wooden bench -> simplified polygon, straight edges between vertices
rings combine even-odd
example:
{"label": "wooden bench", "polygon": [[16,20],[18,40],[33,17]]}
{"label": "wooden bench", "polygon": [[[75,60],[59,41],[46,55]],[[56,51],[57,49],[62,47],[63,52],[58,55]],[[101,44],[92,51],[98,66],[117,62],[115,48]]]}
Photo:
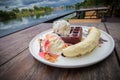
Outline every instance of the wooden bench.
{"label": "wooden bench", "polygon": [[97,16],[96,11],[88,11],[86,12],[85,13],[85,19],[96,18],[97,18]]}
{"label": "wooden bench", "polygon": [[101,21],[101,19],[71,19],[67,21],[70,23],[100,23]]}

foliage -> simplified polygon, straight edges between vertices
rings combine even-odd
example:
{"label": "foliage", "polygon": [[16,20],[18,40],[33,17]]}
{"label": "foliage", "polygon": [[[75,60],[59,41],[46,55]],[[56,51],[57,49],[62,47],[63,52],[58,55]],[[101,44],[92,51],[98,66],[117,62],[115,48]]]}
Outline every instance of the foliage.
{"label": "foliage", "polygon": [[34,10],[38,11],[39,10],[50,11],[52,10],[52,8],[48,6],[42,7],[40,7],[34,6]]}
{"label": "foliage", "polygon": [[81,3],[76,3],[75,5],[75,9],[79,9],[81,5]]}
{"label": "foliage", "polygon": [[[80,7],[84,7],[82,8],[97,6],[95,7],[99,6],[103,6],[114,5],[112,4],[116,5],[119,3],[117,3],[112,0],[84,0],[84,1],[80,3],[76,3],[75,5],[75,9],[79,9]],[[114,4],[115,3],[117,4]]]}
{"label": "foliage", "polygon": [[39,10],[39,7],[35,6],[34,5],[34,10]]}
{"label": "foliage", "polygon": [[0,21],[3,21],[16,18],[28,17],[29,16],[37,15],[37,18],[44,14],[44,13],[48,13],[52,11],[52,8],[48,6],[44,7],[40,7],[34,6],[33,9],[24,9],[20,10],[17,8],[13,9],[10,11],[4,11],[0,10]]}
{"label": "foliage", "polygon": [[11,19],[16,18],[16,16],[14,12],[12,11],[0,11],[0,20],[3,21]]}
{"label": "foliage", "polygon": [[13,12],[18,13],[20,12],[18,8],[16,8],[12,10]]}

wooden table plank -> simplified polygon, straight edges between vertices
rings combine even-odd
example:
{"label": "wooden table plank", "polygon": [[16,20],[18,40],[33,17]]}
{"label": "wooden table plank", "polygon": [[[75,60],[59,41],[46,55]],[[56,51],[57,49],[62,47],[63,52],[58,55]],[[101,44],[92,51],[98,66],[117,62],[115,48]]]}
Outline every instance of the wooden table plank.
{"label": "wooden table plank", "polygon": [[32,56],[29,54],[29,50],[25,50],[23,53],[19,54],[20,55],[16,57],[7,63],[0,67],[0,79],[3,80],[14,80],[21,79],[22,80],[22,77],[26,76],[28,71],[31,70],[32,66],[33,68],[35,64],[36,66],[35,62],[36,63]]}
{"label": "wooden table plank", "polygon": [[115,48],[117,52],[117,55],[119,59],[118,60],[120,65],[120,23],[105,23],[106,26],[110,35],[114,38],[116,46],[115,44],[115,47],[117,48]]}
{"label": "wooden table plank", "polygon": [[[115,51],[113,51],[111,55],[107,58],[101,62],[91,66],[83,68],[69,69],[57,68],[48,66],[34,59],[33,58],[30,53],[28,49],[29,42],[34,36],[42,31],[46,30],[52,27],[52,24],[48,24],[44,23],[46,24],[41,24],[37,27],[33,27],[17,33],[13,34],[14,35],[18,35],[19,37],[19,34],[23,35],[24,37],[26,36],[30,36],[26,38],[27,40],[24,45],[27,46],[27,47],[22,50],[17,49],[20,51],[19,55],[17,51],[16,53],[14,47],[12,48],[10,48],[14,50],[15,51],[12,51],[14,55],[11,56],[12,58],[10,61],[8,57],[7,60],[9,61],[0,66],[0,79],[3,80],[120,80],[120,68],[117,61],[115,53]],[[98,23],[94,24],[75,24],[78,25],[91,26],[95,26],[102,30],[106,31],[106,28],[105,28],[103,23]],[[0,58],[4,57],[5,55],[3,57],[0,50]],[[19,46],[18,49],[21,45],[19,44],[15,45],[16,47]],[[6,37],[8,39],[12,37],[11,34],[10,36]],[[7,52],[8,48],[7,50],[6,47],[4,51]],[[9,47],[11,43],[8,43]],[[4,49],[2,45],[2,47],[0,49]],[[9,57],[12,54],[8,54]],[[3,42],[5,40],[3,39],[2,39]],[[4,46],[5,42],[4,44],[2,43]],[[14,56],[16,55],[17,53],[17,56]],[[22,38],[21,36],[20,38]],[[24,42],[24,38],[23,41]],[[1,38],[0,40],[1,41]],[[12,42],[12,39],[11,40]]]}
{"label": "wooden table plank", "polygon": [[0,38],[0,59],[1,57],[0,61],[0,65],[1,65],[13,58],[24,50],[27,49],[30,41],[33,37],[42,31],[43,31],[50,28],[52,26],[47,25],[47,24],[43,26],[43,24],[39,24],[41,25],[37,25],[35,26],[21,31],[10,35],[2,38]]}

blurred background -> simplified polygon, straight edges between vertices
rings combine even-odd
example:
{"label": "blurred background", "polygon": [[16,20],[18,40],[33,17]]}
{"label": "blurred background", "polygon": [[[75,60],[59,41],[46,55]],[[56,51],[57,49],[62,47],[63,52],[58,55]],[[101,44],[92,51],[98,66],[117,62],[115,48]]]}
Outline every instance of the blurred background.
{"label": "blurred background", "polygon": [[[120,17],[120,0],[0,0],[0,37],[4,36],[17,31],[27,28],[40,23],[45,22],[54,18],[70,13],[73,13],[71,14],[66,16],[59,19],[66,19],[64,20],[75,19],[81,19],[90,18],[86,16],[86,14],[98,14],[97,17],[93,16],[95,17],[92,18],[112,17]],[[91,12],[81,12],[79,16],[79,17],[75,15],[77,14],[72,12],[76,12],[74,11],[87,8],[96,8],[99,7],[107,7],[110,9],[107,11],[101,11],[97,13],[93,11]],[[89,17],[91,18],[93,17]]]}

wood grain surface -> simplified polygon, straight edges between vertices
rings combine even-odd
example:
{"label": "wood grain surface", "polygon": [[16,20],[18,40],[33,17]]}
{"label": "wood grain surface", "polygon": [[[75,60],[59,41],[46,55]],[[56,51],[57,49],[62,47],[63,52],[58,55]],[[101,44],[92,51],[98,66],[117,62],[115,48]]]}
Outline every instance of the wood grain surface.
{"label": "wood grain surface", "polygon": [[2,38],[0,40],[0,56],[1,60],[0,61],[0,65],[1,65],[13,58],[24,51],[25,49],[29,49],[28,48],[29,43],[34,36],[43,31],[50,28],[50,25],[46,25],[45,27],[41,24],[36,26],[35,26],[24,30],[10,35]]}
{"label": "wood grain surface", "polygon": [[[118,54],[120,56],[119,46],[119,42],[120,36],[117,31],[119,31],[119,25],[120,24],[106,23],[89,23],[71,24],[74,25],[81,25],[88,26],[92,27],[93,26],[97,27],[102,30],[106,31],[111,34],[114,39],[115,37],[116,46],[115,48],[117,51],[114,50],[111,55],[104,60],[94,65],[82,68],[71,68],[73,69],[67,68],[68,69],[52,67],[44,64],[40,62],[33,58],[28,49],[29,43],[33,37],[34,37],[39,33],[41,32],[49,29],[52,28],[52,23],[43,23],[32,27],[15,33],[2,38],[0,38],[0,80],[120,80],[120,67],[118,59],[116,54]],[[114,27],[116,24],[118,27]],[[115,31],[113,30],[117,30]]]}
{"label": "wood grain surface", "polygon": [[118,58],[119,63],[120,65],[120,23],[105,23],[106,26],[108,30],[108,33],[112,36],[113,36],[114,39],[116,44],[115,47]]}

